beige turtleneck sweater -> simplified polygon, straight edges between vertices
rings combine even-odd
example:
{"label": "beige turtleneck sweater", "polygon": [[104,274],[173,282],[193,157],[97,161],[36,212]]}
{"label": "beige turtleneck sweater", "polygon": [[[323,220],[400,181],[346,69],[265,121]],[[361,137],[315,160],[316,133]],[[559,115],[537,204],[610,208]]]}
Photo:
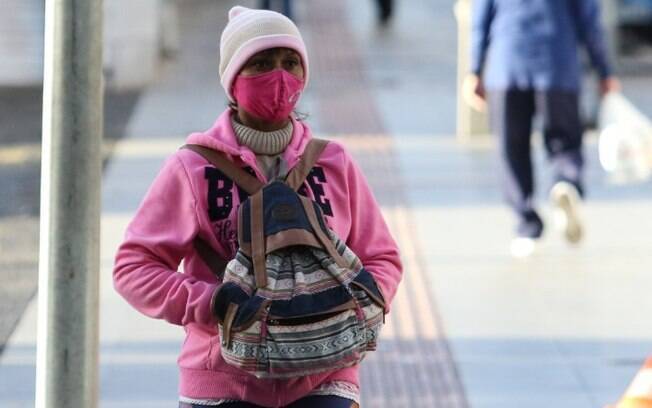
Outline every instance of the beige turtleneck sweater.
{"label": "beige turtleneck sweater", "polygon": [[231,119],[232,124],[238,143],[248,147],[256,154],[257,162],[269,181],[279,177],[285,177],[287,170],[287,165],[282,159],[281,155],[292,139],[293,125],[290,121],[287,126],[279,130],[268,132],[260,131],[246,126],[240,123],[236,120],[234,115]]}

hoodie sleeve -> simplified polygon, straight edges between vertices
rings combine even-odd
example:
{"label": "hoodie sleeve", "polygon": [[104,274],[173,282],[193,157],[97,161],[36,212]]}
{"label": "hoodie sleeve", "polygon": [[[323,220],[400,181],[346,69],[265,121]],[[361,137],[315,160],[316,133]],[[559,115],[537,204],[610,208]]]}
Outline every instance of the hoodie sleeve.
{"label": "hoodie sleeve", "polygon": [[479,76],[482,74],[483,69],[490,41],[490,33],[494,12],[493,0],[475,0],[470,7],[472,7],[470,50],[471,57],[470,62],[470,66],[471,72]]}
{"label": "hoodie sleeve", "polygon": [[192,276],[176,271],[185,255],[192,251],[192,242],[199,228],[196,212],[196,201],[185,169],[177,156],[172,156],[165,164],[148,191],[136,214],[127,229],[124,240],[117,252],[113,274],[114,287],[136,309],[148,316],[165,320],[173,324],[182,325],[193,323],[212,326],[213,318],[210,309],[211,297],[217,285],[198,280]]}
{"label": "hoodie sleeve", "polygon": [[386,308],[387,313],[392,300],[396,292],[402,276],[402,265],[400,260],[398,247],[391,235],[378,205],[362,172],[354,161],[348,156],[347,175],[351,216],[351,227],[346,242],[349,247],[360,259],[363,265],[372,275],[376,281],[387,304]]}
{"label": "hoodie sleeve", "polygon": [[609,62],[607,45],[605,41],[604,33],[601,25],[600,10],[600,4],[595,0],[577,0],[570,2],[573,9],[573,15],[579,37],[585,46],[591,62],[601,79],[607,78],[613,73]]}

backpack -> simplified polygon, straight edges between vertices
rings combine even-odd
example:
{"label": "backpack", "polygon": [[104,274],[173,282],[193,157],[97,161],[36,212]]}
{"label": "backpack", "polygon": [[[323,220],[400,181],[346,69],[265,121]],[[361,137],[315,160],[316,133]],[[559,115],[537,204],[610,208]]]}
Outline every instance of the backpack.
{"label": "backpack", "polygon": [[[203,156],[250,195],[240,206],[238,213],[238,248],[235,258],[226,263],[221,284],[212,301],[212,312],[217,317],[222,356],[226,362],[258,377],[275,379],[302,376],[352,366],[360,362],[368,351],[375,350],[380,330],[384,322],[385,301],[371,274],[365,269],[356,255],[327,227],[320,206],[297,192],[328,142],[312,138],[300,160],[283,181],[275,180],[265,185],[217,152],[197,145],[184,146]],[[205,243],[196,245],[200,257],[219,272],[225,262]]]}

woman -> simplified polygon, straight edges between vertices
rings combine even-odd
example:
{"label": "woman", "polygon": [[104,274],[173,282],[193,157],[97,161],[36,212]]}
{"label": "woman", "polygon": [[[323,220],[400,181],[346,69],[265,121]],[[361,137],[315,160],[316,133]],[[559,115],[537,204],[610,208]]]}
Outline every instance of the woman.
{"label": "woman", "polygon": [[[350,408],[359,404],[358,366],[287,380],[259,379],[227,364],[221,356],[216,320],[211,310],[211,300],[220,283],[198,254],[196,246],[198,238],[207,243],[224,259],[232,259],[237,249],[237,208],[245,196],[232,181],[194,152],[182,148],[166,161],[127,230],[125,240],[117,253],[114,274],[115,288],[137,309],[150,317],[159,318],[184,327],[187,336],[178,362],[180,369],[180,407],[307,407]],[[263,182],[281,177],[296,164],[311,137],[310,128],[291,114],[308,80],[309,67],[306,49],[298,29],[288,18],[276,12],[233,7],[221,38],[220,79],[230,101],[229,107],[209,130],[189,135],[187,143],[200,145],[219,151],[240,167],[247,168]],[[301,192],[321,206],[328,225],[358,256],[367,270],[372,273],[387,303],[393,298],[402,273],[397,247],[390,234],[363,175],[343,147],[331,141],[320,156]],[[177,268],[183,259],[185,273],[178,273]]]}

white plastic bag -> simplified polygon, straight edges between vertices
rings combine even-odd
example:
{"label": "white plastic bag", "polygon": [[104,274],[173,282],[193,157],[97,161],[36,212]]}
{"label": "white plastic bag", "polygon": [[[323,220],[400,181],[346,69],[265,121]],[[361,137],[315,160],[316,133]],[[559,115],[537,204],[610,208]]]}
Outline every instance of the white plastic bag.
{"label": "white plastic bag", "polygon": [[638,110],[620,93],[610,93],[603,99],[600,110],[599,123],[600,130],[599,139],[599,159],[602,166],[609,175],[610,180],[616,183],[633,183],[647,181],[652,175],[652,122]]}

